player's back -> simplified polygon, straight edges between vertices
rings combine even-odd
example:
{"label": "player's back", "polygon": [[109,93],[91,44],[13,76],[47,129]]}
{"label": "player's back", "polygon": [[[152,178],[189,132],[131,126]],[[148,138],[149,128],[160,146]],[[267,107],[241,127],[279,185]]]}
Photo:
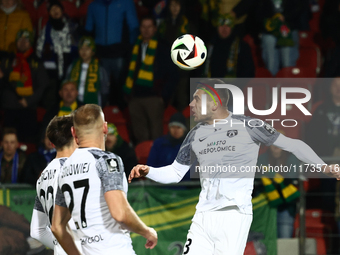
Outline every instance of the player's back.
{"label": "player's back", "polygon": [[131,243],[131,239],[128,231],[123,229],[120,224],[113,219],[105,200],[104,195],[106,191],[113,190],[123,190],[126,195],[127,191],[127,183],[122,162],[120,158],[114,154],[109,152],[105,152],[97,148],[79,148],[68,158],[63,167],[59,178],[59,186],[76,226],[78,234],[81,240],[83,250],[85,254],[134,254]]}
{"label": "player's back", "polygon": [[[35,209],[44,213],[48,216],[49,222],[49,228],[51,225],[52,219],[55,201],[55,197],[58,186],[58,177],[60,173],[60,169],[67,158],[54,158],[48,165],[44,170],[38,180],[36,185],[37,197],[41,203],[36,203],[37,208]],[[54,242],[55,246],[54,247],[54,253],[60,255],[66,254],[66,253],[59,244],[55,238]],[[75,228],[71,226],[72,230]]]}

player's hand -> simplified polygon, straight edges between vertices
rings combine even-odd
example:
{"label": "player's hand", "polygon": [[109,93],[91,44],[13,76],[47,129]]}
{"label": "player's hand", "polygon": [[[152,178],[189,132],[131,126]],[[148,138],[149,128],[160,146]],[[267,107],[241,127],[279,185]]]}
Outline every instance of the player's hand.
{"label": "player's hand", "polygon": [[152,228],[148,228],[148,234],[144,237],[148,240],[147,241],[145,245],[145,248],[148,249],[152,249],[157,245],[158,239],[157,232]]}
{"label": "player's hand", "polygon": [[334,164],[332,165],[328,165],[323,167],[323,173],[324,173],[329,176],[332,177],[337,178],[337,180],[340,180],[340,168],[338,164]]}
{"label": "player's hand", "polygon": [[149,167],[146,165],[139,165],[135,166],[131,171],[128,179],[128,181],[130,184],[133,178],[138,178],[145,177],[149,172]]}

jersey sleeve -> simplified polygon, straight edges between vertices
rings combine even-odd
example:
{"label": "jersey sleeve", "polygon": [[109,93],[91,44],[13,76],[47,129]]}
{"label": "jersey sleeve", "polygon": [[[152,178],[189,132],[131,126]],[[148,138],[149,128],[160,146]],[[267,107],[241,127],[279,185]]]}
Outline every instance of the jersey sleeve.
{"label": "jersey sleeve", "polygon": [[35,198],[35,200],[34,209],[41,212],[45,213],[44,211],[43,206],[40,201],[37,195]]}
{"label": "jersey sleeve", "polygon": [[101,157],[97,160],[96,166],[104,191],[104,193],[111,190],[124,190],[123,187],[123,182],[125,173],[124,172],[124,167],[122,161],[120,157],[114,154],[111,153]]}
{"label": "jersey sleeve", "polygon": [[200,122],[199,124],[194,127],[194,128],[190,130],[183,142],[178,152],[177,156],[175,160],[180,164],[189,166],[192,164],[194,155],[193,155],[191,147],[192,143],[194,140],[196,132],[200,125]]}
{"label": "jersey sleeve", "polygon": [[249,118],[249,119],[246,123],[246,127],[249,134],[251,138],[254,142],[258,142],[268,146],[272,145],[277,139],[280,133],[276,131],[277,130],[267,123],[261,120],[257,119],[253,119]]}
{"label": "jersey sleeve", "polygon": [[67,209],[67,206],[64,195],[61,190],[59,186],[58,186],[56,194],[55,204],[59,206],[66,207]]}

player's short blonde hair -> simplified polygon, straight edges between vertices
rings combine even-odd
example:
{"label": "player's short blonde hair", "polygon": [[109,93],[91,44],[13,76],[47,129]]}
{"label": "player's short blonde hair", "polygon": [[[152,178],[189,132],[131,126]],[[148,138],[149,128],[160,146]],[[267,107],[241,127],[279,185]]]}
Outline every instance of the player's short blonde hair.
{"label": "player's short blonde hair", "polygon": [[86,130],[91,131],[94,129],[100,127],[98,126],[102,124],[102,118],[103,114],[102,109],[101,107],[95,104],[86,104],[77,109],[74,113],[74,116],[73,121],[74,127],[77,133],[83,133],[83,132],[87,133]]}

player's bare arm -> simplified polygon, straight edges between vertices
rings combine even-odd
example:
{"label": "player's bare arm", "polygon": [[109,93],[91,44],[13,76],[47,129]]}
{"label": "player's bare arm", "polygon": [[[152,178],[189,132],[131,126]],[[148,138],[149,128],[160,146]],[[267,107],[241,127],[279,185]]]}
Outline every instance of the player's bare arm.
{"label": "player's bare arm", "polygon": [[54,235],[64,250],[68,255],[81,255],[80,251],[77,248],[72,235],[68,226],[68,222],[71,218],[71,216],[68,208],[61,206],[60,206],[56,204],[55,207],[52,219],[52,224],[51,229]]}
{"label": "player's bare arm", "polygon": [[136,166],[131,170],[128,180],[130,184],[132,180],[134,178],[138,178],[145,177],[149,172],[149,167],[146,165],[140,165],[140,164]]}
{"label": "player's bare arm", "polygon": [[124,192],[120,190],[112,190],[105,193],[104,196],[112,217],[119,222],[125,227],[129,230],[133,232],[141,235],[148,240],[145,246],[147,248],[153,249],[156,246],[158,239],[156,231],[152,228],[148,227],[143,223],[135,212],[130,205],[127,200]]}

